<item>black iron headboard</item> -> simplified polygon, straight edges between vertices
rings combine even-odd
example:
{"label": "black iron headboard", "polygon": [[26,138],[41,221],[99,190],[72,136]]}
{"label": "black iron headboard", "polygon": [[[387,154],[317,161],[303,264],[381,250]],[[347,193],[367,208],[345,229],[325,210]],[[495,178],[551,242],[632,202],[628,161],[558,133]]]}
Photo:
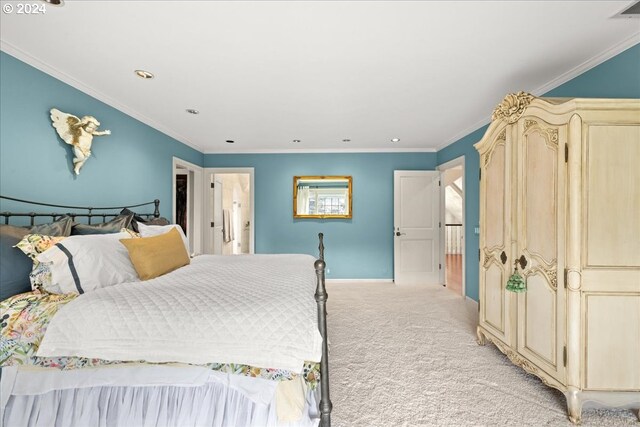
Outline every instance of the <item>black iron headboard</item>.
{"label": "black iron headboard", "polygon": [[[87,219],[88,224],[92,224],[92,218],[102,218],[102,223],[107,222],[107,218],[116,217],[122,209],[126,208],[130,209],[150,205],[154,205],[154,213],[140,213],[136,212],[136,214],[147,219],[160,217],[159,207],[160,201],[157,199],[153,201],[139,204],[123,206],[107,207],[88,207],[78,206],[58,205],[46,203],[34,202],[6,196],[0,195],[0,199],[4,199],[26,204],[31,205],[51,207],[78,210],[81,212],[70,212],[38,213],[34,212],[20,213],[4,211],[0,213],[0,217],[4,217],[4,224],[9,224],[9,217],[30,217],[30,225],[35,225],[35,221],[37,217],[48,217],[54,220],[64,215],[70,216],[74,220],[78,217]],[[102,211],[102,213],[97,213],[94,211]],[[103,212],[105,211],[113,211],[111,212]]]}

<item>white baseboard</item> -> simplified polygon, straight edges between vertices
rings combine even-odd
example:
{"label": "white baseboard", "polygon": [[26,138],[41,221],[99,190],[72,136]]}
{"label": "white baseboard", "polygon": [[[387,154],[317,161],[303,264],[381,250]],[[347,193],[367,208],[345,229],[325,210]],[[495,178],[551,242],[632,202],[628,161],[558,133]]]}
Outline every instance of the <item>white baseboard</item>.
{"label": "white baseboard", "polygon": [[393,283],[393,279],[325,279],[326,284],[343,283],[347,284],[362,283]]}
{"label": "white baseboard", "polygon": [[465,296],[465,300],[467,304],[470,304],[476,307],[477,310],[479,310],[479,303],[471,298],[467,296]]}

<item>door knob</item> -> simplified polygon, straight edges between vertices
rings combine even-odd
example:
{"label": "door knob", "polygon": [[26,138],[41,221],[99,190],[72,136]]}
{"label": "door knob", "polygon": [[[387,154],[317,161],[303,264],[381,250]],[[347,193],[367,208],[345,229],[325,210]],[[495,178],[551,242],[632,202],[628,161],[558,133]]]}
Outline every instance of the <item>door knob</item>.
{"label": "door knob", "polygon": [[506,264],[507,260],[507,256],[505,252],[503,250],[500,256],[501,262],[504,264],[502,265]]}
{"label": "door knob", "polygon": [[407,233],[402,233],[398,231],[394,234],[399,237],[399,236],[404,235]]}

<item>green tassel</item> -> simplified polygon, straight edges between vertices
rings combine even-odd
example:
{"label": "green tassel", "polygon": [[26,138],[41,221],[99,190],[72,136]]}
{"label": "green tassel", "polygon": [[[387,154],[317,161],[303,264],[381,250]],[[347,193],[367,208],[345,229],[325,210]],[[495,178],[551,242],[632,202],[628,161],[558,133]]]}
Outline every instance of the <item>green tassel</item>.
{"label": "green tassel", "polygon": [[506,286],[506,290],[517,293],[526,292],[526,283],[520,274],[516,270],[509,278]]}

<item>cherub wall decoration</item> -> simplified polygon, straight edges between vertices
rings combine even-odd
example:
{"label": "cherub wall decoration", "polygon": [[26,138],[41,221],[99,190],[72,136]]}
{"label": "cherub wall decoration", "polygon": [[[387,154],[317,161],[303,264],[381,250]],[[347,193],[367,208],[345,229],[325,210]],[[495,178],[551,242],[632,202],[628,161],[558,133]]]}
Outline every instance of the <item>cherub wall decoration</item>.
{"label": "cherub wall decoration", "polygon": [[51,108],[50,115],[53,126],[62,140],[72,146],[75,158],[73,159],[75,175],[79,175],[80,170],[91,154],[91,148],[93,136],[111,135],[109,130],[99,131],[97,129],[100,124],[94,116],[83,116],[81,119],[71,114],[65,113],[55,108]]}

